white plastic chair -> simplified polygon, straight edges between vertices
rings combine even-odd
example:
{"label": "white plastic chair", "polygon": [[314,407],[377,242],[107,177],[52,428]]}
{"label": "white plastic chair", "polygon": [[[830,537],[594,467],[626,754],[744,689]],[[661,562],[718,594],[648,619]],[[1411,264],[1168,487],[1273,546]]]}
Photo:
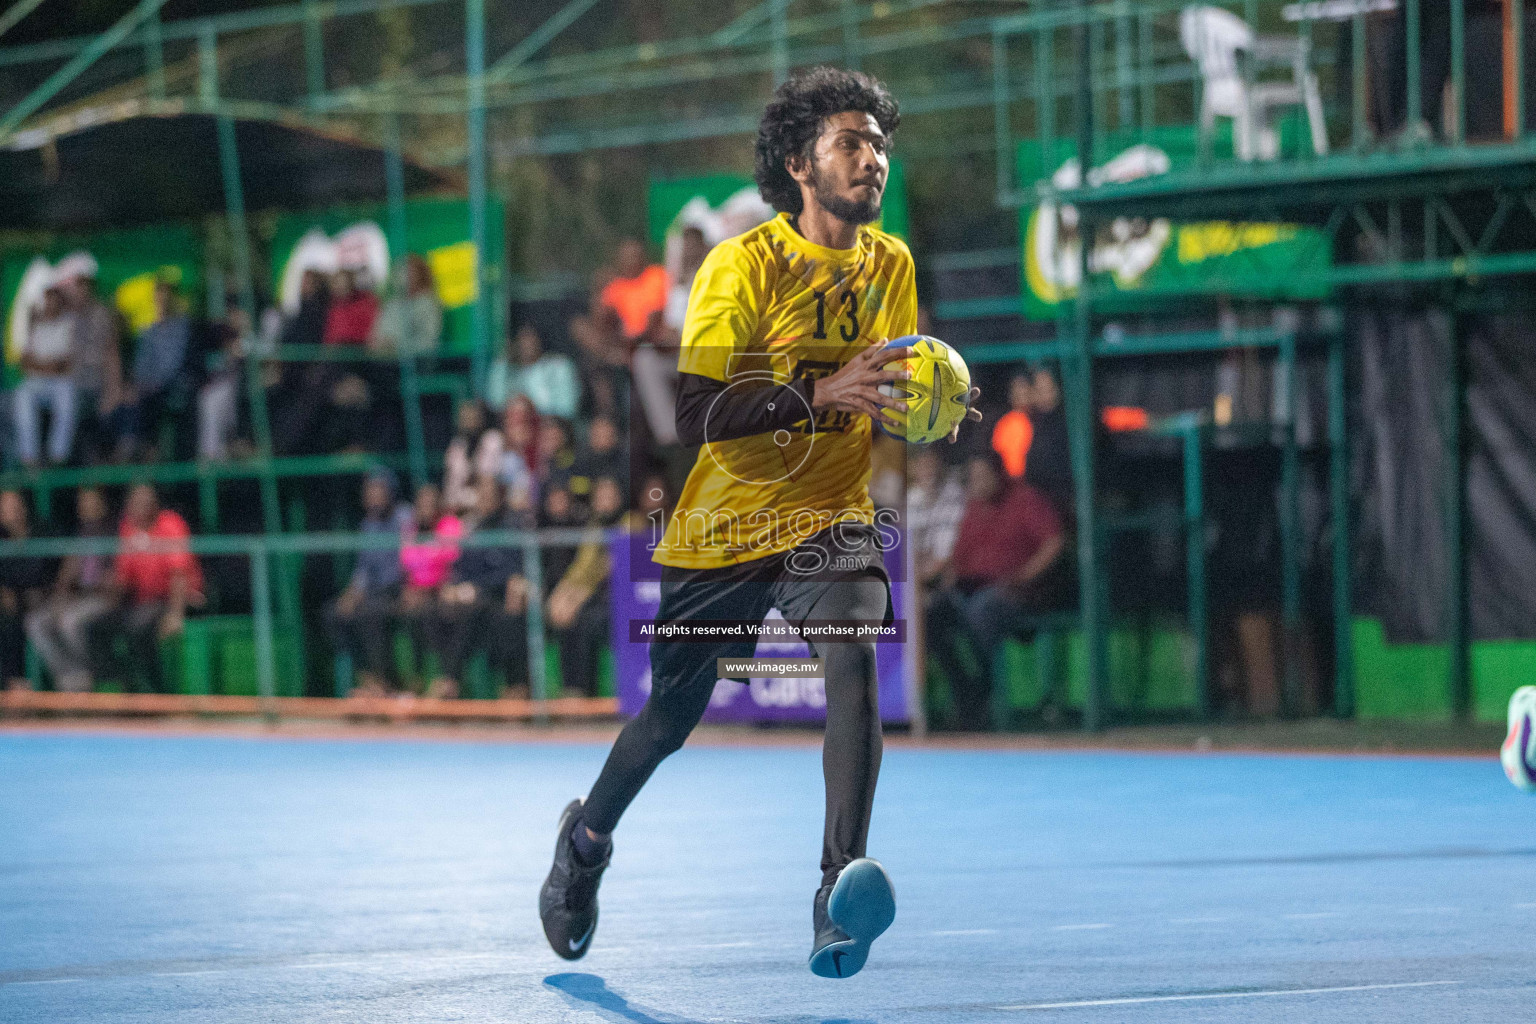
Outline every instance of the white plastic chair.
{"label": "white plastic chair", "polygon": [[[1309,64],[1307,48],[1302,39],[1289,37],[1258,37],[1242,18],[1219,7],[1199,5],[1184,8],[1180,15],[1180,41],[1199,70],[1201,78],[1200,128],[1202,148],[1208,147],[1216,116],[1233,120],[1234,149],[1240,161],[1273,160],[1279,156],[1279,140],[1271,112],[1279,108],[1302,105],[1307,113],[1313,149],[1319,156],[1327,153],[1327,141],[1318,81]],[[1290,80],[1254,81],[1251,76],[1261,67],[1278,67],[1290,68]]]}

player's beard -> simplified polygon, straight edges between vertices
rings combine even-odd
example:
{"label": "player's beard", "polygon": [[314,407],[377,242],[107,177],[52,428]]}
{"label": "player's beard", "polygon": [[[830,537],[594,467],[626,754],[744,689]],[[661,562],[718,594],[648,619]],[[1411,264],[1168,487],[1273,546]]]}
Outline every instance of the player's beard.
{"label": "player's beard", "polygon": [[849,199],[837,193],[832,184],[825,179],[813,162],[811,169],[811,184],[814,197],[819,205],[833,216],[847,223],[859,225],[871,223],[880,218],[883,189],[877,191],[872,199],[863,201]]}

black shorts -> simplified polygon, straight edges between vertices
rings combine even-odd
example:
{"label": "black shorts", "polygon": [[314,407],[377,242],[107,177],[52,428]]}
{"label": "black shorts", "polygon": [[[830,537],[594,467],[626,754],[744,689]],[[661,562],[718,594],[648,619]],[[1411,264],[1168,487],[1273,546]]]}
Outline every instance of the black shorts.
{"label": "black shorts", "polygon": [[[885,626],[894,620],[889,576],[886,570],[878,530],[872,525],[844,522],[811,536],[790,551],[731,566],[706,569],[663,567],[657,623],[681,621],[761,622],[774,607],[798,630],[831,584],[874,576],[886,584]],[[650,647],[653,689],[713,681],[716,658],[750,659],[756,648],[756,640],[687,641],[670,639],[654,641]]]}

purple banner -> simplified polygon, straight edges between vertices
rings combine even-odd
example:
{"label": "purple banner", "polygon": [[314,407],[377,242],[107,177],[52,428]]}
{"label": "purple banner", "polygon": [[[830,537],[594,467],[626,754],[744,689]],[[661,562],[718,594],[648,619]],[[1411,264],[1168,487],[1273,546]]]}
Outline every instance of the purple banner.
{"label": "purple banner", "polygon": [[[649,643],[631,642],[631,622],[653,622],[659,610],[661,591],[660,580],[636,578],[653,574],[655,570],[630,572],[633,562],[651,560],[644,538],[615,534],[609,545],[613,562],[611,602],[615,660],[615,688],[621,714],[631,717],[639,712],[651,690]],[[825,692],[823,679],[755,678],[748,681],[718,680],[703,721],[743,723],[771,721],[819,722],[825,719]],[[906,644],[882,641],[876,645],[881,720],[895,724],[908,722]],[[812,656],[807,644],[800,640],[776,641],[761,640],[756,646],[756,658],[803,658]],[[894,618],[904,624],[908,584],[892,584]],[[905,574],[897,570],[904,555],[901,545],[883,553],[892,579],[904,579]],[[766,622],[783,622],[778,610],[772,610]]]}

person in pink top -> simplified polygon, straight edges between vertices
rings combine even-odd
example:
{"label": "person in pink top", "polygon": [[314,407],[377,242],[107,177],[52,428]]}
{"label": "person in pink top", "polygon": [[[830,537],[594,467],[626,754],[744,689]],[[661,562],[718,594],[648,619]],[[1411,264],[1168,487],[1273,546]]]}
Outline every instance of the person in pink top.
{"label": "person in pink top", "polygon": [[460,555],[459,542],[464,535],[464,526],[459,517],[444,509],[439,488],[427,482],[416,491],[412,524],[402,531],[400,557],[404,580],[399,602],[400,621],[411,633],[417,661],[417,674],[421,675],[421,659],[427,648],[425,630],[435,606],[438,590],[449,578],[450,572]]}

